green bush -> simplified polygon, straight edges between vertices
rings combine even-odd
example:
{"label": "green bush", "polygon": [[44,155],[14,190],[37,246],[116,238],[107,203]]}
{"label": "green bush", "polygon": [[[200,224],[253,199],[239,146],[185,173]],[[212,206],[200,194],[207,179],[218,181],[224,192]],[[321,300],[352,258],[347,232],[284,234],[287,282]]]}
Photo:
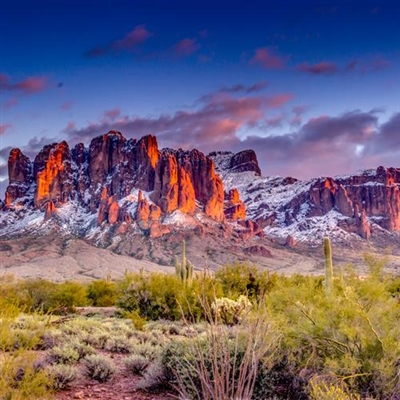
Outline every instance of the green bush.
{"label": "green bush", "polygon": [[397,361],[400,357],[400,325],[392,322],[400,320],[400,305],[387,289],[387,276],[374,269],[369,276],[361,280],[353,272],[334,282],[332,295],[328,297],[324,294],[321,278],[294,276],[279,279],[276,286],[268,295],[266,299],[270,314],[276,325],[282,331],[283,337],[280,350],[277,354],[277,359],[288,359],[286,369],[299,375],[306,370],[320,376],[341,378],[348,393],[358,394],[364,397],[383,398],[394,391],[399,384]]}
{"label": "green bush", "polygon": [[220,296],[221,292],[220,287],[215,282],[215,280],[203,274],[194,278],[191,284],[184,284],[179,277],[160,273],[154,273],[149,275],[139,274],[128,274],[119,284],[121,294],[117,302],[118,306],[125,310],[132,312],[137,310],[142,318],[150,320],[166,319],[167,320],[180,320],[183,316],[187,319],[193,321],[198,321],[205,318],[202,302],[208,302],[210,305],[216,296]]}
{"label": "green bush", "polygon": [[273,288],[276,277],[275,275],[270,276],[269,271],[261,271],[254,265],[235,263],[237,264],[224,266],[215,272],[215,279],[222,287],[224,296],[236,300],[240,295],[244,295],[253,300],[258,298],[266,293]]}
{"label": "green bush", "polygon": [[117,288],[115,283],[108,280],[96,280],[88,284],[87,291],[87,296],[92,305],[98,307],[110,307],[115,305],[117,298]]}

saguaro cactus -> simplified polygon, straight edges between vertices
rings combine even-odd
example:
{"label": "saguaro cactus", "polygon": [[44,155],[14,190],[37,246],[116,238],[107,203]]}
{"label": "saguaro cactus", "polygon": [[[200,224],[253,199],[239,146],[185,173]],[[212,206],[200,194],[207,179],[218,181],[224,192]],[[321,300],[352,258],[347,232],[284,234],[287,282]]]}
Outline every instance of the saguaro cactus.
{"label": "saguaro cactus", "polygon": [[325,270],[325,291],[327,295],[331,295],[333,288],[333,272],[332,255],[330,239],[326,237],[325,236],[323,245],[324,245]]}
{"label": "saguaro cactus", "polygon": [[184,239],[182,242],[182,258],[180,262],[177,256],[175,256],[175,271],[177,276],[181,278],[182,282],[185,284],[189,284],[192,282],[193,276],[193,266],[191,262],[187,260],[186,255],[186,243]]}

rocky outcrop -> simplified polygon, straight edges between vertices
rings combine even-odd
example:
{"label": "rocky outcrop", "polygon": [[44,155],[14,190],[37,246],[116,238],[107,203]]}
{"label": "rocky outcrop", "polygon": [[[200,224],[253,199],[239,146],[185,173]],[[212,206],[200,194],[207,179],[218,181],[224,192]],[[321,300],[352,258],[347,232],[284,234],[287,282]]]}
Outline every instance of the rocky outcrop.
{"label": "rocky outcrop", "polygon": [[[112,225],[130,224],[136,221],[145,229],[151,228],[154,222],[153,234],[157,236],[159,232],[165,231],[154,223],[164,216],[178,210],[186,214],[202,212],[218,222],[224,221],[224,191],[221,179],[215,172],[213,161],[198,150],[189,151],[166,149],[159,151],[155,136],[148,135],[138,140],[125,138],[120,132],[112,131],[106,134],[93,139],[87,149],[81,142],[71,150],[66,142],[56,143],[45,146],[36,157],[33,163],[16,148],[10,153],[9,170],[10,183],[6,193],[6,207],[11,208],[24,199],[31,208],[44,210],[46,219],[50,218],[57,208],[69,201],[75,201],[90,213],[97,213],[97,222],[99,226],[104,223]],[[120,201],[139,188],[136,211],[129,211]],[[150,194],[144,198],[143,192]],[[27,196],[29,190],[33,195]]]}
{"label": "rocky outcrop", "polygon": [[367,227],[368,223],[366,218],[370,218],[383,228],[392,231],[396,231],[400,230],[400,190],[399,169],[395,168],[390,168],[378,167],[376,171],[372,171],[359,175],[335,179],[329,178],[317,180],[309,189],[310,210],[307,216],[320,216],[324,215],[333,209],[348,217],[353,218],[357,231],[362,237],[367,238],[370,236],[370,228]]}
{"label": "rocky outcrop", "polygon": [[223,171],[232,173],[249,172],[254,172],[256,176],[261,176],[261,171],[258,162],[257,157],[254,151],[249,149],[250,150],[245,150],[235,154],[231,152],[223,151],[215,152],[211,152],[209,156],[216,164],[219,172]]}
{"label": "rocky outcrop", "polygon": [[236,154],[231,158],[229,167],[232,172],[243,172],[248,171],[255,172],[257,176],[261,176],[261,172],[255,152],[252,150],[245,150]]}
{"label": "rocky outcrop", "polygon": [[29,158],[22,154],[22,152],[18,149],[12,149],[9,156],[8,163],[9,186],[7,188],[5,196],[5,206],[7,207],[16,201],[20,204],[24,203],[26,195],[32,182],[32,166]]}
{"label": "rocky outcrop", "polygon": [[64,203],[73,198],[75,192],[71,155],[68,144],[65,141],[58,144],[56,143],[51,145],[45,146],[41,152],[35,158],[33,166],[33,178],[36,183],[36,188],[34,196],[34,203],[35,207],[41,209],[48,201],[52,201],[56,204]]}
{"label": "rocky outcrop", "polygon": [[225,196],[225,208],[224,213],[226,218],[232,221],[236,221],[240,219],[245,220],[246,218],[246,207],[243,201],[241,201],[238,190],[235,188],[229,191]]}

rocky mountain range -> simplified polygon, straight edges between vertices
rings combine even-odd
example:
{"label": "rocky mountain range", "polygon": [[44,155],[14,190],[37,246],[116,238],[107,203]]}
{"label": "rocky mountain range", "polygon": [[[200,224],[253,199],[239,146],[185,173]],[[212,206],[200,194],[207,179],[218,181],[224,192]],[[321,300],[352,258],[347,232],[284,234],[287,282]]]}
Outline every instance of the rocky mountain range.
{"label": "rocky mountain range", "polygon": [[[88,148],[81,143],[72,148],[65,142],[50,144],[44,147],[32,161],[18,149],[12,149],[8,160],[9,182],[1,207],[0,220],[0,239],[9,246],[7,241],[58,235],[66,240],[83,240],[88,244],[139,260],[147,260],[159,265],[168,265],[182,238],[192,241],[192,257],[200,264],[208,263],[212,266],[239,259],[268,260],[268,265],[274,264],[274,254],[280,254],[282,248],[299,249],[319,244],[324,236],[329,236],[338,245],[352,247],[358,244],[386,246],[400,243],[400,168],[382,167],[347,176],[320,178],[303,181],[290,177],[262,177],[255,152],[249,149],[235,154],[228,152],[213,152],[207,156],[197,150],[159,149],[156,138],[150,135],[139,139],[127,139],[119,132],[112,131],[93,139]],[[9,257],[12,251],[6,249],[3,256]]]}

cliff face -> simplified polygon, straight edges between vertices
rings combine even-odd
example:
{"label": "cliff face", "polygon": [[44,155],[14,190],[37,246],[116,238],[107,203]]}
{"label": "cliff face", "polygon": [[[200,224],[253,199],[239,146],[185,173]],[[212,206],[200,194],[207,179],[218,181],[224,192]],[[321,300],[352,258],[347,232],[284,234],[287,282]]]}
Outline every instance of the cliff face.
{"label": "cliff face", "polygon": [[385,229],[392,231],[400,231],[400,169],[379,167],[376,171],[371,171],[368,173],[335,179],[329,178],[317,180],[310,188],[308,194],[311,206],[308,216],[320,216],[324,215],[333,209],[336,210],[346,217],[354,218],[354,228],[348,227],[364,237],[370,237],[370,228],[367,219],[367,217]]}
{"label": "cliff face", "polygon": [[[36,157],[33,163],[17,149],[11,151],[8,163],[10,183],[6,191],[5,208],[10,210],[19,203],[23,203],[32,208],[45,211],[45,219],[50,218],[57,208],[71,201],[77,202],[89,212],[98,214],[97,220],[99,224],[105,223],[114,224],[136,221],[154,221],[177,210],[187,214],[202,212],[218,222],[229,220],[236,220],[245,216],[244,209],[237,215],[228,210],[225,216],[224,190],[222,180],[215,172],[213,161],[197,150],[188,151],[167,149],[159,151],[155,136],[149,135],[138,140],[134,139],[127,140],[120,132],[111,131],[106,134],[93,139],[88,149],[81,143],[70,149],[66,142],[56,143],[44,147]],[[127,197],[135,190],[148,194],[147,198],[141,194],[137,201],[136,212],[130,212],[121,207],[120,200]],[[28,193],[34,194],[29,198]]]}

